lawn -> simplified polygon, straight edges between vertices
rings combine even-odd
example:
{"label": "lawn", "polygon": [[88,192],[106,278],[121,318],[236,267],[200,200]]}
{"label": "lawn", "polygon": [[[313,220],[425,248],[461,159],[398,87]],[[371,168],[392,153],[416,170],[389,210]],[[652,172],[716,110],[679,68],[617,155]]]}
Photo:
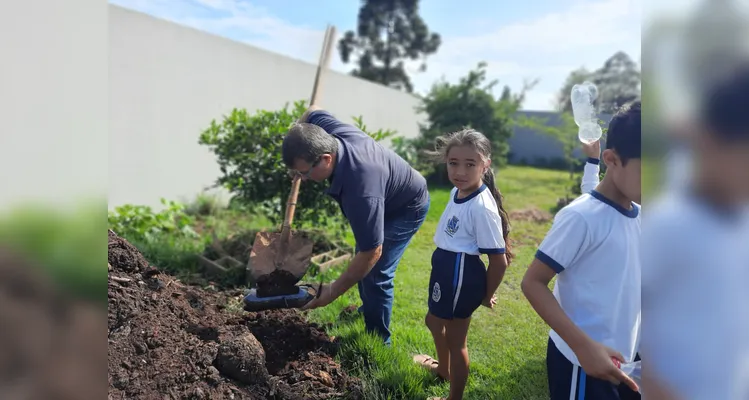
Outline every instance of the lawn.
{"label": "lawn", "polygon": [[[432,202],[428,218],[407,250],[397,270],[395,286],[395,301],[391,327],[393,334],[393,347],[387,348],[365,334],[361,318],[339,319],[340,311],[352,304],[359,305],[358,292],[353,289],[326,308],[312,311],[310,317],[314,321],[331,324],[330,334],[340,337],[344,344],[341,356],[344,365],[363,378],[368,386],[368,396],[378,399],[420,399],[428,396],[447,395],[449,384],[438,382],[412,363],[411,356],[417,353],[425,353],[435,356],[432,338],[423,321],[426,313],[431,254],[434,248],[432,238],[441,213],[449,197],[449,189],[436,189],[432,192]],[[474,314],[468,339],[471,368],[466,399],[540,399],[548,397],[545,376],[545,349],[548,329],[528,304],[520,289],[520,281],[550,223],[512,222],[511,238],[516,258],[508,270],[498,292],[498,305],[493,311],[482,307]],[[568,176],[565,172],[543,170],[526,167],[507,167],[498,173],[498,185],[504,196],[508,211],[533,207],[549,211],[563,195],[568,183]]]}
{"label": "lawn", "polygon": [[[427,304],[431,254],[434,248],[432,237],[449,196],[449,189],[433,189],[431,207],[427,219],[407,250],[397,270],[395,286],[395,301],[392,319],[393,345],[388,349],[376,339],[364,333],[363,321],[354,314],[341,319],[342,311],[352,305],[360,305],[357,289],[353,289],[327,307],[310,311],[309,318],[328,327],[329,334],[340,338],[342,345],[339,357],[347,371],[365,380],[367,399],[423,399],[429,396],[447,396],[448,384],[439,382],[411,362],[414,354],[425,353],[435,356],[431,335],[424,324]],[[468,339],[471,369],[466,399],[548,399],[544,362],[548,328],[533,311],[520,291],[520,281],[538,246],[550,226],[550,222],[511,221],[510,238],[516,257],[498,291],[498,305],[493,311],[481,307],[474,315]],[[507,211],[532,208],[549,211],[569,186],[569,173],[510,165],[497,173],[497,183],[504,197]],[[194,255],[206,248],[205,238],[181,239],[168,236],[164,241],[135,243],[149,260],[164,270],[181,275],[199,272]],[[263,218],[244,215],[233,210],[220,210],[201,214],[195,224],[200,232],[214,231],[220,238],[269,225]],[[321,279],[328,282],[340,273],[340,269],[327,272]],[[211,202],[203,202],[199,207],[205,208]]]}

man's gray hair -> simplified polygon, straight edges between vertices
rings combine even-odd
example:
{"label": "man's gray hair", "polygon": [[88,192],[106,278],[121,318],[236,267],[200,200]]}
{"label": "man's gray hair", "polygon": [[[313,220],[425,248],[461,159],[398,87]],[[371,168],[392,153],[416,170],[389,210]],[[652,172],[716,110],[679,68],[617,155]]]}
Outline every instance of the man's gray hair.
{"label": "man's gray hair", "polygon": [[290,128],[283,141],[282,148],[282,157],[283,161],[287,167],[292,168],[297,160],[302,160],[311,164],[315,162],[324,154],[336,154],[338,149],[338,144],[335,138],[320,127],[316,125],[308,123],[294,123]]}

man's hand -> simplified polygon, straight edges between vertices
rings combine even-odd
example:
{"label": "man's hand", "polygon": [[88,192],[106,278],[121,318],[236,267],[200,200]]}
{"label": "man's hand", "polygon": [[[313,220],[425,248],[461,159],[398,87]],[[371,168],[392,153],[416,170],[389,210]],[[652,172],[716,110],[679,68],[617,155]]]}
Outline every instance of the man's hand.
{"label": "man's hand", "polygon": [[320,290],[316,298],[315,298],[300,309],[303,310],[310,310],[315,308],[322,307],[326,306],[331,303],[335,300],[332,293],[331,286],[327,284],[323,284],[320,288]]}
{"label": "man's hand", "polygon": [[312,113],[315,111],[321,110],[321,108],[315,105],[311,105],[299,120],[298,122],[301,123],[307,123],[310,115]]}
{"label": "man's hand", "polygon": [[599,379],[606,380],[616,385],[623,383],[630,387],[633,391],[640,392],[637,384],[618,367],[612,359],[618,360],[621,363],[626,362],[623,356],[618,352],[595,341],[589,340],[586,345],[578,349],[574,349],[579,362],[586,374]]}
{"label": "man's hand", "polygon": [[482,306],[489,307],[487,308],[493,309],[497,302],[497,300],[496,295],[492,295],[492,296],[485,298],[482,303]]}
{"label": "man's hand", "polygon": [[596,140],[596,141],[590,144],[582,143],[582,150],[585,155],[590,158],[600,159],[600,152],[601,154],[600,145],[600,140]]}

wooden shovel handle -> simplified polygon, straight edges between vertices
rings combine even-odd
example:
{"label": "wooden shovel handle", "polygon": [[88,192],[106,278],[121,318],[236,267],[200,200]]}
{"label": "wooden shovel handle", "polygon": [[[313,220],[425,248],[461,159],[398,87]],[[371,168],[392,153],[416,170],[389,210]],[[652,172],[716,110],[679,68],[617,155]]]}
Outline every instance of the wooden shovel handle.
{"label": "wooden shovel handle", "polygon": [[[323,73],[323,69],[327,68],[329,64],[332,51],[335,32],[334,26],[328,26],[325,35],[319,64],[317,69],[311,97],[311,105],[317,105],[320,94],[320,90]],[[292,181],[291,191],[287,203],[284,221],[281,232],[281,242],[282,246],[290,237],[291,225],[293,222],[301,180],[301,176],[296,175]]]}
{"label": "wooden shovel handle", "polygon": [[335,36],[335,26],[328,26],[325,33],[323,46],[317,69],[310,102],[310,106],[316,106],[319,102],[321,83],[324,69],[328,68],[332,52],[334,36]]}
{"label": "wooden shovel handle", "polygon": [[293,222],[298,195],[301,181],[301,176],[296,175],[292,181],[291,191],[288,198],[284,221],[283,226],[284,231],[289,228]]}

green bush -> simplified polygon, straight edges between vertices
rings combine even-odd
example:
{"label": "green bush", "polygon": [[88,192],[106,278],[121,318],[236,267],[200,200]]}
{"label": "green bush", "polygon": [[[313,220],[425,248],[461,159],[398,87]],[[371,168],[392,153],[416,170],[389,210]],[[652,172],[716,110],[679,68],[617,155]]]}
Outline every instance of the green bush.
{"label": "green bush", "polygon": [[28,204],[20,208],[15,208],[9,213],[0,215],[0,248],[6,247],[34,266],[40,267],[40,271],[47,273],[60,288],[77,297],[94,301],[101,305],[106,305],[106,270],[103,265],[105,241],[103,231],[105,224],[102,212],[106,206],[104,200],[77,204],[74,209],[65,211],[40,204]]}
{"label": "green bush", "polygon": [[[288,104],[280,111],[270,111],[260,110],[253,114],[241,109],[234,109],[219,122],[213,120],[210,125],[200,136],[199,143],[207,146],[216,156],[222,174],[217,180],[216,185],[226,188],[232,195],[231,204],[235,207],[239,204],[248,209],[252,209],[263,214],[274,224],[280,224],[283,219],[286,202],[291,188],[288,171],[282,160],[281,148],[283,139],[289,127],[300,118],[307,108],[304,101],[298,101],[290,108]],[[337,203],[324,193],[327,182],[320,183],[305,181],[300,189],[295,216],[295,225],[322,227],[328,227],[336,235],[342,234],[344,225]],[[370,134],[360,118],[354,118],[355,125],[378,141],[392,136],[395,132],[381,130]]]}
{"label": "green bush", "polygon": [[424,176],[428,176],[434,172],[435,164],[424,157],[420,152],[418,146],[418,139],[410,139],[403,137],[392,138],[392,147],[393,151],[410,164],[410,165]]}
{"label": "green bush", "polygon": [[420,126],[420,133],[416,139],[402,143],[401,153],[410,155],[413,159],[412,164],[423,173],[431,185],[445,185],[449,182],[444,164],[435,163],[425,156],[424,151],[434,150],[436,137],[467,128],[473,128],[483,133],[492,144],[492,161],[495,166],[502,166],[506,164],[509,147],[509,140],[513,133],[514,126],[513,119],[516,112],[523,103],[526,91],[534,84],[526,85],[519,93],[513,93],[506,85],[498,96],[493,92],[498,80],[487,82],[486,63],[481,62],[455,85],[445,81],[435,83],[427,94],[423,96],[417,110],[425,114],[428,118],[427,122]]}
{"label": "green bush", "polygon": [[116,208],[109,212],[108,219],[109,228],[119,235],[130,241],[143,242],[150,242],[162,235],[167,234],[174,238],[181,237],[198,237],[197,233],[190,227],[194,222],[194,218],[185,211],[185,206],[177,202],[160,199],[165,208],[157,213],[149,206],[127,204]]}

